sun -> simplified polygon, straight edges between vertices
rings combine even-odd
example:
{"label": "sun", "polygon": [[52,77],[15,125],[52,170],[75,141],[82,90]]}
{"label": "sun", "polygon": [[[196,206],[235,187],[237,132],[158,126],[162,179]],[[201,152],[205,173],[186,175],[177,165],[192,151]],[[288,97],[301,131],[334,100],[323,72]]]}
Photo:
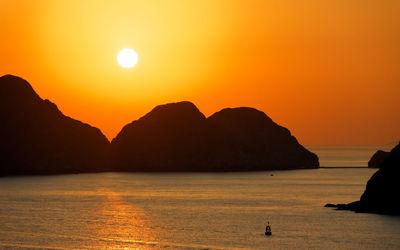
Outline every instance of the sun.
{"label": "sun", "polygon": [[117,60],[120,65],[121,66],[125,68],[131,68],[135,66],[137,64],[138,60],[138,55],[136,51],[132,49],[128,48],[125,48],[120,51],[117,56]]}

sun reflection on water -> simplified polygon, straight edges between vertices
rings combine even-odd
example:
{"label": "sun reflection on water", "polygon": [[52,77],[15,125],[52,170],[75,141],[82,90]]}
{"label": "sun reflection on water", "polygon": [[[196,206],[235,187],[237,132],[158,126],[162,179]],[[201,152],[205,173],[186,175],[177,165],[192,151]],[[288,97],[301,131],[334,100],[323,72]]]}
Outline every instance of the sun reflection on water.
{"label": "sun reflection on water", "polygon": [[99,189],[98,192],[102,194],[103,201],[101,206],[95,213],[98,220],[94,222],[92,230],[96,239],[102,241],[107,248],[120,249],[154,249],[157,245],[157,234],[151,225],[150,218],[142,208],[130,203],[118,193],[108,189]]}

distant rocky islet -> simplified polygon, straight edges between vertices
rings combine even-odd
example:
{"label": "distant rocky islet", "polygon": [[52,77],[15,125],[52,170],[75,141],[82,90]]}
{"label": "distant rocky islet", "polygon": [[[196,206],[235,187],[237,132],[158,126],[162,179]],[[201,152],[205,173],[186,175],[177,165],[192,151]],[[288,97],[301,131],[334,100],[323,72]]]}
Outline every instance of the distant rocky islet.
{"label": "distant rocky islet", "polygon": [[386,158],[390,153],[391,152],[386,152],[382,150],[378,150],[371,158],[368,163],[368,167],[371,168],[379,168],[380,165]]}

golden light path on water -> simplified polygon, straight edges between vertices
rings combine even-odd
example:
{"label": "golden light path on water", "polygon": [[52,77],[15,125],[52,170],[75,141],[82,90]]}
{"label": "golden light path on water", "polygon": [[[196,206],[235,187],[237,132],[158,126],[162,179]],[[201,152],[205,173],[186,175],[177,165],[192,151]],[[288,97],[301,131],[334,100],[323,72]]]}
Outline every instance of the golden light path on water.
{"label": "golden light path on water", "polygon": [[[94,210],[94,214],[90,215],[91,218],[99,218],[94,220],[88,221],[88,228],[84,231],[91,232],[94,241],[90,241],[89,245],[83,246],[88,248],[127,249],[158,249],[162,248],[203,249],[207,248],[208,245],[192,243],[179,243],[162,238],[166,234],[160,232],[161,230],[168,231],[165,225],[154,225],[150,215],[141,207],[127,201],[124,197],[126,194],[128,198],[130,194],[122,192],[116,192],[107,188],[101,188],[96,191],[97,195],[101,197],[101,206]],[[237,249],[232,246],[231,249]]]}
{"label": "golden light path on water", "polygon": [[101,219],[90,224],[92,228],[88,229],[93,232],[93,236],[99,241],[101,241],[105,244],[101,247],[120,249],[129,249],[132,247],[142,249],[153,249],[158,243],[156,230],[149,230],[149,228],[153,228],[149,217],[142,208],[126,201],[120,194],[109,189],[102,188],[96,191],[103,196],[102,197],[101,207],[95,212],[97,215],[93,216]]}

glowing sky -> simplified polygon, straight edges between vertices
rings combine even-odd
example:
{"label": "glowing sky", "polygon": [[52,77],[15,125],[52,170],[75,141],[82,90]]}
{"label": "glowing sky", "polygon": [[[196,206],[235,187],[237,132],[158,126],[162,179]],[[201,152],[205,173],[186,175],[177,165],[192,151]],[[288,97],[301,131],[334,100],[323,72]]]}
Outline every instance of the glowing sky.
{"label": "glowing sky", "polygon": [[[250,106],[262,110],[276,122],[290,129],[302,144],[383,144],[400,140],[400,40],[400,1],[356,1],[352,0],[320,1],[215,1],[50,1],[8,1],[0,0],[0,75],[15,74],[29,81],[40,96],[55,102],[64,114],[98,127],[111,139],[129,122],[140,117],[159,104],[187,100],[194,102],[207,117],[224,107]],[[122,48],[133,48],[141,58],[135,67],[127,70],[117,63],[116,56]]]}

